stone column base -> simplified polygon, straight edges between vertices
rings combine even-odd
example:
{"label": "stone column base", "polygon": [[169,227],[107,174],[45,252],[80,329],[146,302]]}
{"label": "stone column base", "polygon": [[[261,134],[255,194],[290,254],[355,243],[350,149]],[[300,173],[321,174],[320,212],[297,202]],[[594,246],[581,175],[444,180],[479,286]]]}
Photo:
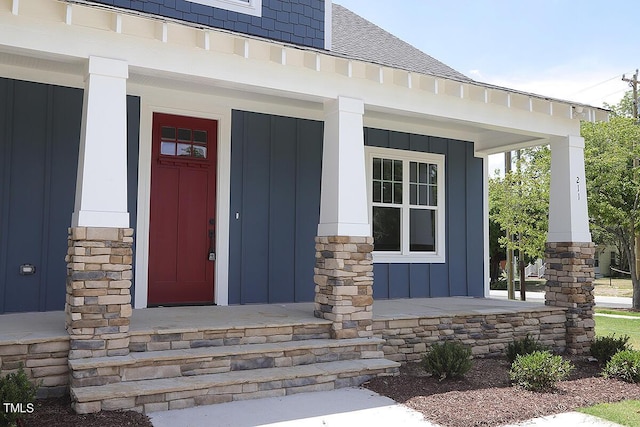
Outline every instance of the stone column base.
{"label": "stone column base", "polygon": [[108,356],[125,355],[129,353],[129,327],[132,311],[130,290],[132,275],[132,255],[133,229],[85,227],[69,228],[67,264],[66,328],[70,336],[70,348],[69,359]]}
{"label": "stone column base", "polygon": [[578,355],[587,355],[590,351],[590,347],[595,335],[595,323],[593,318],[595,302],[593,292],[595,244],[588,242],[568,242],[556,243],[546,243],[546,269],[545,276],[547,280],[545,288],[545,304],[547,305],[567,308],[566,339],[568,353]]}
{"label": "stone column base", "polygon": [[373,322],[373,263],[372,259],[373,237],[329,236],[316,237],[316,265],[314,278],[315,286],[315,307],[314,316],[333,321],[331,333],[332,338],[340,339],[373,336],[372,326]]}

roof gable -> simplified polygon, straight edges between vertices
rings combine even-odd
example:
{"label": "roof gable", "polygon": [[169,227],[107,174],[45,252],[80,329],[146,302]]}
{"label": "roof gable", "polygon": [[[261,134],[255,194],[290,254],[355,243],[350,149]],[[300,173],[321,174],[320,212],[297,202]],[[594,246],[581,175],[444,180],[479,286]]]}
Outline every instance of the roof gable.
{"label": "roof gable", "polygon": [[465,81],[472,81],[471,79],[388,32],[344,7],[334,3],[332,10],[332,51],[349,57],[414,72]]}

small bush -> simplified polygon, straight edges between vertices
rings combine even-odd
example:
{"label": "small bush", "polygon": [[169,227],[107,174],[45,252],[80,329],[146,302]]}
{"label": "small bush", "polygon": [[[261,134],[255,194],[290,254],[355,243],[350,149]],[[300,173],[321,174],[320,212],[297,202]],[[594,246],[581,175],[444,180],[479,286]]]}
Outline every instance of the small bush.
{"label": "small bush", "polygon": [[528,333],[525,338],[509,343],[507,347],[506,354],[509,363],[513,363],[518,355],[525,355],[530,354],[536,351],[544,351],[548,350],[548,348],[532,338]]}
{"label": "small bush", "polygon": [[624,350],[615,354],[606,365],[603,372],[604,376],[611,378],[617,378],[629,382],[635,383],[640,382],[640,351],[628,350]]}
{"label": "small bush", "polygon": [[630,349],[628,343],[629,339],[626,335],[616,338],[615,334],[604,337],[597,337],[591,345],[590,350],[591,356],[597,359],[600,364],[606,364],[618,352]]}
{"label": "small bush", "polygon": [[462,377],[470,370],[472,365],[471,356],[471,349],[459,343],[450,341],[446,341],[442,343],[437,343],[432,346],[428,353],[424,356],[422,361],[424,369],[441,380],[448,378]]}
{"label": "small bush", "polygon": [[[26,404],[33,404],[35,400],[37,389],[38,387],[30,382],[21,365],[17,372],[9,374],[0,378],[0,403],[5,403],[22,404],[22,408],[26,408]],[[0,425],[5,425],[12,426],[16,425],[18,419],[25,415],[17,412],[9,412],[2,408],[0,409]]]}
{"label": "small bush", "polygon": [[563,360],[561,356],[554,355],[547,351],[536,351],[530,354],[517,356],[511,367],[509,374],[511,380],[514,384],[529,390],[537,391],[550,389],[554,387],[557,382],[567,378],[573,369],[572,364],[568,361]]}

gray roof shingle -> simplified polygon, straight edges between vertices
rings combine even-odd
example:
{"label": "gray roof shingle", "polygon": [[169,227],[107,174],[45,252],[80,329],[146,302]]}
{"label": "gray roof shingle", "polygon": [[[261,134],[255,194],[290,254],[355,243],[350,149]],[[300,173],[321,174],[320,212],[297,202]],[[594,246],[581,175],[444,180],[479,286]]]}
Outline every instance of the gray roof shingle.
{"label": "gray roof shingle", "polygon": [[466,76],[437,60],[411,45],[370,22],[341,5],[332,3],[332,44],[331,51],[352,58],[414,72],[465,81],[473,81]]}

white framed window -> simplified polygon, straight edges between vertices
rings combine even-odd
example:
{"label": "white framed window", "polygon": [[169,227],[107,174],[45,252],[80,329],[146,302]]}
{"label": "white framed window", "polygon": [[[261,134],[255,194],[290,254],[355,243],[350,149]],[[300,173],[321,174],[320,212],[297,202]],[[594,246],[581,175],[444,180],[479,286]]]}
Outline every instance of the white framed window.
{"label": "white framed window", "polygon": [[261,17],[262,15],[262,0],[186,0],[191,2],[223,9],[254,16]]}
{"label": "white framed window", "polygon": [[404,263],[445,263],[445,155],[372,147],[366,147],[369,218],[374,238],[373,262]]}

